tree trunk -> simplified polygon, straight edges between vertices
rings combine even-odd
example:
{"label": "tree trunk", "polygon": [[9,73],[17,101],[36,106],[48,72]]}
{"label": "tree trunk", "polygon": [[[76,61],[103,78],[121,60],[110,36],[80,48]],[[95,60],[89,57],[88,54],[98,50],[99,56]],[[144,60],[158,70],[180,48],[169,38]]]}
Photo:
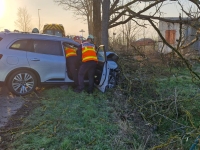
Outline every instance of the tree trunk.
{"label": "tree trunk", "polygon": [[94,0],[93,5],[93,31],[94,31],[93,33],[95,38],[94,40],[96,41],[94,41],[97,47],[98,46],[101,44],[101,0]]}
{"label": "tree trunk", "polygon": [[110,12],[109,14],[110,6],[110,0],[103,0],[102,7],[102,44],[106,46],[105,47],[106,51],[108,51],[108,32],[109,22]]}
{"label": "tree trunk", "polygon": [[[90,19],[88,22],[88,35],[87,36],[90,34],[94,35],[93,34],[93,21]],[[87,38],[88,37],[86,37],[86,38]]]}
{"label": "tree trunk", "polygon": [[[88,35],[91,34],[93,35],[93,2],[92,0],[90,4],[90,2],[87,3],[91,5],[88,6],[88,14],[89,18],[88,27],[89,30],[87,31],[89,32]],[[91,0],[89,0],[89,1],[90,1]]]}

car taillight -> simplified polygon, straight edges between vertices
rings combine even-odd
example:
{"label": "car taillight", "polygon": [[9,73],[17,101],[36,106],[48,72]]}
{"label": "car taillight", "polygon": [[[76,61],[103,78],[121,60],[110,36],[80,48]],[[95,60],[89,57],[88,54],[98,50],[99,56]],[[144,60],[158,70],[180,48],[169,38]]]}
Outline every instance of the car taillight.
{"label": "car taillight", "polygon": [[3,54],[0,54],[0,60],[3,56]]}

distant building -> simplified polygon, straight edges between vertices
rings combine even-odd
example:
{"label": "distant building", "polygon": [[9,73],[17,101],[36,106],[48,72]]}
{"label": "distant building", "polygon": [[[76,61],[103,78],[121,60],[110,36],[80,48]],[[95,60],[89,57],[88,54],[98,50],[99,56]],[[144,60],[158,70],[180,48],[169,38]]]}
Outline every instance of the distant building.
{"label": "distant building", "polygon": [[[175,47],[177,46],[178,42],[177,42],[180,36],[180,30],[179,32],[180,26],[180,24],[178,23],[171,23],[163,21],[159,21],[159,29],[161,33],[168,43]],[[183,38],[182,42],[184,42],[184,45],[191,42],[195,37],[195,35],[197,32],[197,30],[190,26],[185,24],[183,24],[182,34]],[[163,53],[168,53],[172,51],[167,45],[163,45],[163,43],[160,37],[159,36],[159,40],[158,48],[159,46],[159,51]],[[191,49],[200,51],[200,39],[192,45],[190,47]],[[179,20],[179,18],[175,17],[171,17],[173,18],[167,18],[165,19],[175,20]],[[183,18],[184,20],[188,20],[188,18]],[[200,28],[199,23],[196,24],[199,26],[199,30]]]}
{"label": "distant building", "polygon": [[142,38],[136,41],[133,41],[131,44],[131,45],[136,46],[146,46],[155,45],[155,41],[153,39],[149,38]]}

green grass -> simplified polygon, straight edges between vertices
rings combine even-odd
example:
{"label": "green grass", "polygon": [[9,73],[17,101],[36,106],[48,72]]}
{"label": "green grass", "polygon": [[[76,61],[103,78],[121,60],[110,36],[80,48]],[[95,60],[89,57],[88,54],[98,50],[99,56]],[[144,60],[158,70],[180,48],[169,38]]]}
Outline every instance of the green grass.
{"label": "green grass", "polygon": [[167,141],[171,141],[168,143],[175,143],[170,145],[174,148],[178,148],[189,149],[193,143],[196,137],[200,135],[200,130],[199,126],[200,122],[200,94],[199,81],[193,79],[187,69],[181,68],[183,69],[177,71],[172,72],[171,76],[166,78],[157,78],[157,86],[156,90],[159,95],[160,100],[165,100],[156,106],[159,114],[155,118],[158,120],[160,120],[158,133],[162,136],[161,140],[163,143],[167,143]]}
{"label": "green grass", "polygon": [[51,89],[46,92],[48,99],[44,98],[41,102],[42,106],[36,109],[31,116],[28,117],[24,123],[24,130],[20,133],[15,136],[16,139],[13,145],[17,149],[23,150],[28,149],[42,149],[40,148],[49,149],[111,149],[116,146],[112,145],[112,144],[117,133],[117,124],[109,118],[108,105],[108,100],[104,94],[97,91],[97,93],[93,95],[89,95],[85,93],[78,94],[73,92],[69,89],[68,91],[57,89]]}
{"label": "green grass", "polygon": [[41,106],[34,110],[34,111],[29,117],[24,120],[23,125],[23,129],[14,135],[14,142],[10,145],[13,149],[20,150],[46,149],[50,150],[77,150],[75,149],[84,150],[92,149],[99,150],[112,149],[117,150],[126,149],[126,145],[122,145],[124,139],[120,139],[121,143],[115,142],[119,140],[119,127],[116,120],[111,119],[114,118],[113,113],[114,109],[109,106],[109,101],[107,95],[96,90],[93,95],[89,95],[85,93],[78,94],[73,92],[71,89],[65,90],[55,88],[46,91],[45,94],[46,96],[41,101]]}
{"label": "green grass", "polygon": [[[147,70],[141,73],[146,77],[141,76],[140,71],[134,72],[134,76],[128,76],[130,80],[125,81],[120,88],[116,88],[112,91],[107,91],[106,93],[102,93],[96,90],[92,96],[85,93],[78,94],[70,90],[65,91],[57,88],[46,90],[45,97],[41,100],[41,104],[23,123],[23,129],[14,134],[14,141],[11,145],[12,148],[22,150],[37,149],[76,150],[74,149],[85,150],[103,150],[107,149],[116,150],[137,149],[135,150],[152,149],[189,149],[200,132],[200,94],[199,81],[193,79],[186,68],[164,68],[165,70],[157,69],[158,73],[155,71],[153,76],[148,77]],[[131,117],[125,121],[120,120],[120,116],[125,116],[129,114],[134,114],[136,109],[142,116],[145,120],[140,120],[135,116]],[[141,130],[151,130],[148,128],[144,129],[147,125],[158,128],[152,129],[152,137],[147,141],[142,141],[148,134]],[[144,121],[139,126],[135,126],[134,121]],[[131,85],[130,92],[126,89]],[[136,78],[140,80],[133,80]],[[133,82],[129,82],[131,79]]]}
{"label": "green grass", "polygon": [[[130,72],[130,70],[127,66],[123,73],[125,74],[128,79],[123,84],[127,86],[120,86],[125,91],[129,104],[133,109],[137,109],[142,116],[145,121],[150,127],[154,136],[150,138],[148,143],[151,143],[145,148],[150,149],[189,149],[200,134],[200,93],[199,95],[200,90],[199,86],[200,81],[196,78],[192,77],[188,69],[184,67],[171,67],[162,65],[163,66],[155,68],[153,67],[144,66]],[[200,72],[198,68],[199,68],[200,64],[196,64],[192,67],[195,71]],[[144,129],[140,125],[139,130]],[[132,88],[125,88],[130,86]],[[129,81],[133,81],[132,83]]]}

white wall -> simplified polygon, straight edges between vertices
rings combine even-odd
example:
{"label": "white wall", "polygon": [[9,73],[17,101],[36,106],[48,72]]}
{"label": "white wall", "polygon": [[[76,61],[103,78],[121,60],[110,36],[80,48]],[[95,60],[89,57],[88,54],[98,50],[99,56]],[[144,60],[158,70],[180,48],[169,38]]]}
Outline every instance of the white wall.
{"label": "white wall", "polygon": [[[173,25],[173,23],[169,23],[162,21],[160,21],[159,24],[159,29],[163,37],[165,38],[165,31],[168,30],[175,30],[176,32],[175,36],[175,40],[179,38],[180,37],[179,30],[179,25],[178,23],[174,23]],[[165,44],[163,48],[163,43],[160,37],[157,39],[159,39],[158,42],[159,40],[158,49],[159,47],[159,52],[166,53],[168,53],[172,51],[168,46],[167,47]],[[176,40],[175,42],[176,43],[171,46],[176,46],[177,44]]]}

